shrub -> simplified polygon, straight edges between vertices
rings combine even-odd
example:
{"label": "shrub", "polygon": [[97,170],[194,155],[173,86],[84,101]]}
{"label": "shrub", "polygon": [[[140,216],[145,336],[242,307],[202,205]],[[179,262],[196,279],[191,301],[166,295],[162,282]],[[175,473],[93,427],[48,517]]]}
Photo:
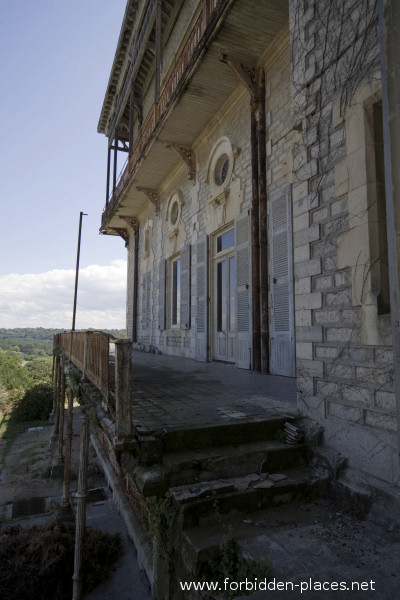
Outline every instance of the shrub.
{"label": "shrub", "polygon": [[[75,524],[70,522],[65,522],[21,528],[20,526],[6,528],[0,531],[0,597],[9,600],[66,600],[72,598],[72,579],[74,564]],[[83,590],[86,594],[107,577],[121,554],[120,534],[111,535],[87,528],[83,548]]]}
{"label": "shrub", "polygon": [[25,421],[44,420],[48,418],[53,406],[53,388],[51,384],[45,383],[41,383],[34,386],[26,392],[24,396],[15,404],[13,412],[14,418],[18,421]]}

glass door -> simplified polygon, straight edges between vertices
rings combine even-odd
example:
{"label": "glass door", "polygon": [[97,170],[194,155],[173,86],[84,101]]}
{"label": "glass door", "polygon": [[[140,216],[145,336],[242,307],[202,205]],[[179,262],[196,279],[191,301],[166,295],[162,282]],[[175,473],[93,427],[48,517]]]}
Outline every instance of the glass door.
{"label": "glass door", "polygon": [[214,287],[214,359],[229,362],[234,362],[235,358],[234,353],[234,347],[236,332],[236,317],[235,294],[236,281],[235,274],[234,237],[234,231],[231,229],[216,238],[215,268]]}

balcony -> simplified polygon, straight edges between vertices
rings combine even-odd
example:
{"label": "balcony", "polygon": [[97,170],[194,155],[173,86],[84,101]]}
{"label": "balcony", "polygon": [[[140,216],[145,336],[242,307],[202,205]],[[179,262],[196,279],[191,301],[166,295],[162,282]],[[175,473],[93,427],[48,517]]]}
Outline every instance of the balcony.
{"label": "balcony", "polygon": [[[219,60],[220,53],[224,52],[245,63],[255,64],[288,21],[288,12],[286,4],[276,0],[261,3],[256,0],[211,0],[201,4],[199,12],[186,34],[185,40],[165,77],[161,82],[160,89],[141,126],[139,135],[131,146],[129,158],[102,213],[101,232],[114,233],[113,229],[126,228],[126,222],[118,217],[136,217],[147,202],[146,194],[139,188],[157,189],[165,177],[177,165],[177,158],[166,144],[176,144],[191,147],[202,131],[240,83],[230,68]],[[133,63],[125,80],[108,132],[116,127],[129,91],[129,84],[134,76],[136,67]],[[133,52],[139,61],[145,38],[144,30],[142,31],[143,43],[134,45]],[[152,1],[148,6],[146,17],[150,27],[152,22],[154,6]]]}

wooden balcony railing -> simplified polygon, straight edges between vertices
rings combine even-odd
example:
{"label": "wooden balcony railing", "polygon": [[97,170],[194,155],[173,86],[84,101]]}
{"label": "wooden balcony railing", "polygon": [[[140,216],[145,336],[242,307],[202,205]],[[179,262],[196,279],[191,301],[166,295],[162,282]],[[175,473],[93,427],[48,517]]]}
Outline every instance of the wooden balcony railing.
{"label": "wooden balcony railing", "polygon": [[141,136],[136,142],[131,156],[110,199],[106,204],[102,216],[102,229],[104,229],[115,210],[122,192],[131,180],[138,167],[147,147],[151,144],[165,119],[181,88],[188,78],[207,43],[209,37],[213,31],[231,0],[209,0],[208,4],[203,2],[203,8],[195,22],[183,48],[177,57],[169,75],[162,85],[158,101],[154,103],[153,107],[146,119],[142,128]]}

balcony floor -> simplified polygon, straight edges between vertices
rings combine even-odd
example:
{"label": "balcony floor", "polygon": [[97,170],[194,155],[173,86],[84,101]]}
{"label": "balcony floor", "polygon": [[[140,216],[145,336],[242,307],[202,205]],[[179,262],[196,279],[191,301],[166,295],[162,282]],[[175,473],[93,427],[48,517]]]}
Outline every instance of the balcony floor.
{"label": "balcony floor", "polygon": [[174,356],[160,355],[133,351],[133,423],[141,430],[165,429],[169,431],[187,428],[263,419],[277,415],[297,415],[296,400],[296,379],[252,372],[229,365],[217,363],[202,363],[191,359]]}

